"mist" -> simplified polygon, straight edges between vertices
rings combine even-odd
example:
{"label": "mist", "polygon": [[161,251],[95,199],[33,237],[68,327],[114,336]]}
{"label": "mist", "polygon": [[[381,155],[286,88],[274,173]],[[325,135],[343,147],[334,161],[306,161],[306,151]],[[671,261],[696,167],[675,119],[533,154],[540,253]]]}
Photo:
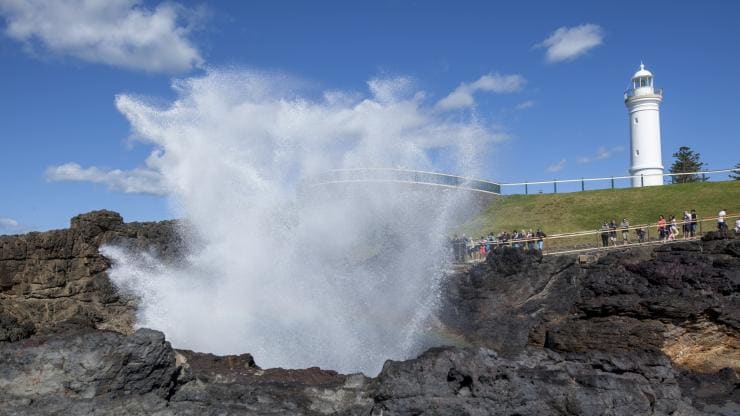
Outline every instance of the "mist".
{"label": "mist", "polygon": [[331,169],[379,167],[453,171],[458,174],[475,175],[481,151],[495,134],[474,117],[441,112],[410,77],[369,80],[364,91],[324,91],[308,82],[284,74],[235,69],[211,70],[202,76],[174,81],[175,99],[170,102],[127,94],[116,96],[116,106],[130,122],[133,137],[154,147],[143,168],[156,174],[183,226],[183,236],[188,245],[186,258],[172,265],[151,255],[108,245],[101,251],[114,262],[109,275],[120,290],[138,299],[137,326],[162,330],[175,347],[219,354],[251,352],[260,366],[299,368],[312,366],[377,375],[385,359],[405,359],[430,346],[426,335],[433,321],[445,268],[446,234],[452,218],[467,202],[467,194],[422,186],[381,184],[313,185],[312,178]]}

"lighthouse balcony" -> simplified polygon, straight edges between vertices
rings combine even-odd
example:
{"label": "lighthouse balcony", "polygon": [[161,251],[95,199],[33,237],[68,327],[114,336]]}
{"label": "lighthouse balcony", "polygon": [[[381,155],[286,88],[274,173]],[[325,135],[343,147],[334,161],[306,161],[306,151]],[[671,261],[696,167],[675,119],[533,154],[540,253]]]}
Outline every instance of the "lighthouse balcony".
{"label": "lighthouse balcony", "polygon": [[627,90],[624,94],[624,99],[626,100],[632,97],[639,96],[658,96],[662,97],[662,88],[642,87],[640,88]]}

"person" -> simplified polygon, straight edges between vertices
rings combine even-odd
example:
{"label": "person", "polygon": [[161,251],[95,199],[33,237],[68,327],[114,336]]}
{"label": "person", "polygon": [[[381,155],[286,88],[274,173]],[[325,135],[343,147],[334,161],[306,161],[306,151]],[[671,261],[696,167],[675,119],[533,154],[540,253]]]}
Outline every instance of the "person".
{"label": "person", "polygon": [[691,215],[689,211],[684,211],[682,226],[684,240],[685,239],[690,237],[691,223]]}
{"label": "person", "polygon": [[496,239],[492,230],[487,237],[486,250],[487,253],[491,252],[493,249]]}
{"label": "person", "polygon": [[664,240],[666,237],[666,221],[664,216],[660,214],[657,226],[659,237],[660,240]]}
{"label": "person", "polygon": [[481,236],[478,243],[479,247],[478,251],[479,259],[481,260],[485,259],[487,253],[486,248],[486,240],[484,236]]}
{"label": "person", "polygon": [[468,257],[472,259],[473,257],[474,252],[475,248],[475,244],[474,240],[470,237],[465,237],[465,241],[466,253]]}
{"label": "person", "polygon": [[722,237],[726,237],[727,231],[726,218],[727,214],[725,209],[721,209],[719,213],[718,212],[717,222],[718,230],[720,234]]}
{"label": "person", "polygon": [[609,231],[610,229],[609,236],[610,244],[616,247],[617,231],[616,232],[617,227],[616,220],[613,219],[610,223],[609,226]]}
{"label": "person", "polygon": [[620,225],[620,226],[622,230],[623,244],[628,244],[629,242],[629,221],[625,218],[624,217]]}
{"label": "person", "polygon": [[736,235],[740,234],[740,218],[737,218],[735,222],[735,226],[734,230],[736,234]]}
{"label": "person", "polygon": [[536,232],[537,242],[537,248],[540,252],[543,250],[544,244],[544,239],[546,235],[539,227]]}
{"label": "person", "polygon": [[667,240],[670,241],[676,240],[675,239],[678,234],[677,222],[675,216],[672,215],[670,218],[670,223],[668,231],[668,235]]}
{"label": "person", "polygon": [[526,235],[527,241],[527,247],[528,251],[533,251],[534,249],[535,242],[534,241],[534,234],[531,228],[529,230]]}
{"label": "person", "polygon": [[641,227],[635,229],[635,231],[638,239],[638,243],[642,243],[645,242],[645,229]]}
{"label": "person", "polygon": [[456,233],[450,241],[452,246],[453,255],[455,262],[460,262],[459,242],[460,240]]}
{"label": "person", "polygon": [[602,223],[601,230],[602,247],[607,247],[609,243],[609,227],[606,220]]}
{"label": "person", "polygon": [[697,230],[697,223],[698,217],[695,209],[691,209],[691,218],[690,237],[694,237]]}

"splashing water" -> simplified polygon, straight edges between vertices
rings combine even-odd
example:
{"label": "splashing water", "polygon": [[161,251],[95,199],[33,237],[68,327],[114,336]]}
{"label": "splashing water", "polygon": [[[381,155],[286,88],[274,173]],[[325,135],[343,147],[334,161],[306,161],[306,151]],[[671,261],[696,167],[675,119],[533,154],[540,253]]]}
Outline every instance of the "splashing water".
{"label": "splashing water", "polygon": [[403,185],[363,185],[304,188],[305,179],[329,169],[361,167],[402,167],[433,170],[436,158],[459,166],[473,166],[475,152],[492,134],[475,121],[451,121],[425,103],[425,94],[414,90],[412,81],[402,78],[369,81],[370,96],[330,91],[311,98],[310,87],[286,76],[241,70],[212,70],[203,76],[174,83],[178,98],[168,106],[158,107],[137,96],[118,95],[117,107],[130,121],[137,137],[155,146],[146,168],[156,172],[188,227],[189,254],[178,264],[165,263],[144,253],[129,252],[115,246],[102,249],[115,262],[110,276],[120,288],[140,299],[137,325],[163,330],[176,347],[223,354],[251,352],[262,366],[306,367],[319,366],[346,372],[360,371],[376,375],[385,359],[405,359],[424,346],[424,326],[435,308],[442,271],[446,226],[459,205],[465,203],[465,194]]}

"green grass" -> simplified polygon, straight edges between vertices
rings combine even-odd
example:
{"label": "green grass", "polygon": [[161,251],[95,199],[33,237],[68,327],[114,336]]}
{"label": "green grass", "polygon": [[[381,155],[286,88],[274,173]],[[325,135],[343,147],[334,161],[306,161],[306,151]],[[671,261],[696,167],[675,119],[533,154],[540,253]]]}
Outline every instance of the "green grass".
{"label": "green grass", "polygon": [[455,232],[475,237],[494,232],[541,228],[549,235],[560,233],[598,229],[603,221],[615,220],[619,222],[626,217],[632,225],[654,223],[662,213],[667,219],[674,214],[678,221],[682,220],[684,210],[696,209],[699,218],[715,217],[722,207],[731,215],[740,213],[740,181],[720,182],[690,183],[654,187],[599,190],[557,194],[515,195],[498,197],[485,208],[480,215],[456,229]]}

